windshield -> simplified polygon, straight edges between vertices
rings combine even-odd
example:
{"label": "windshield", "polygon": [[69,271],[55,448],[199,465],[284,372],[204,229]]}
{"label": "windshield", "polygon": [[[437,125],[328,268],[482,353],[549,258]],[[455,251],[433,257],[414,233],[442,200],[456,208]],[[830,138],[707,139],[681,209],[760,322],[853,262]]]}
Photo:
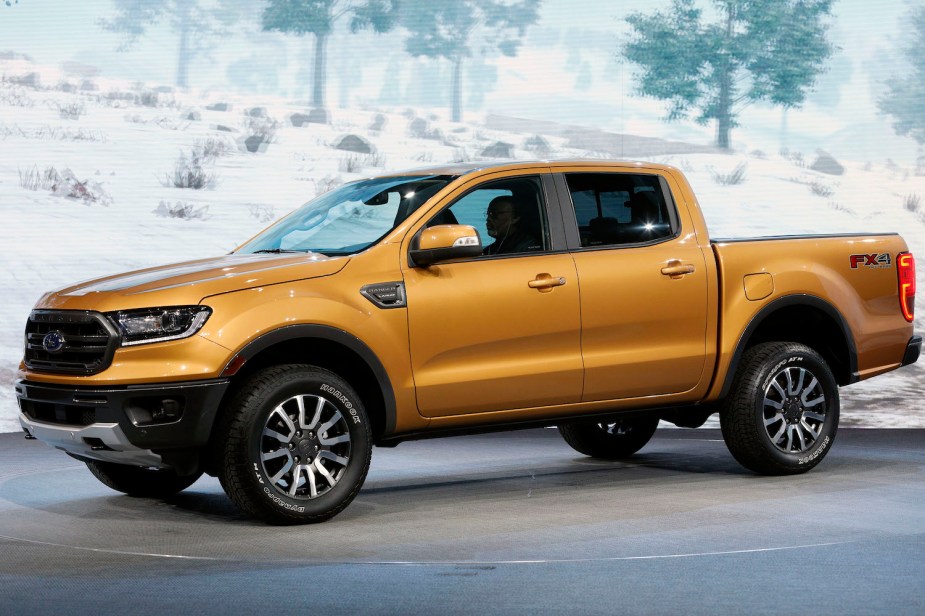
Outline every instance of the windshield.
{"label": "windshield", "polygon": [[453,176],[394,176],[359,181],[342,186],[316,198],[266,230],[239,249],[237,253],[280,252],[316,252],[331,256],[357,253],[374,244],[452,180]]}

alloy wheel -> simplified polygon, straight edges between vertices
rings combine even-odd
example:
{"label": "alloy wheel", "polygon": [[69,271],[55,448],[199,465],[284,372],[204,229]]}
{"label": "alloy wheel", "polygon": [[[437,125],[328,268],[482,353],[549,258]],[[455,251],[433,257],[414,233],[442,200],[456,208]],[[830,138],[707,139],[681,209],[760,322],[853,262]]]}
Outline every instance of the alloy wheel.
{"label": "alloy wheel", "polygon": [[763,420],[766,432],[772,443],[780,450],[786,453],[801,453],[810,449],[819,437],[826,419],[826,399],[822,385],[810,371],[802,367],[788,367],[779,371],[770,381],[764,392],[763,407]]}
{"label": "alloy wheel", "polygon": [[342,477],[350,461],[351,449],[351,438],[346,418],[333,404],[321,396],[304,394],[293,396],[280,404],[270,412],[264,425],[260,441],[260,459],[264,473],[276,490],[290,498],[301,499],[313,499],[330,491]]}

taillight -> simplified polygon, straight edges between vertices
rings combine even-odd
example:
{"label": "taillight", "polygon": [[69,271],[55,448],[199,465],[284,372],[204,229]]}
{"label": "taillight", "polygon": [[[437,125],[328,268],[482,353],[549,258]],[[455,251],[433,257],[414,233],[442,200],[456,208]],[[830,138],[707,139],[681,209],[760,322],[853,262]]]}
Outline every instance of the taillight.
{"label": "taillight", "polygon": [[898,279],[900,306],[904,317],[908,322],[912,322],[914,317],[914,303],[916,288],[915,259],[911,253],[900,253],[897,258],[898,270]]}

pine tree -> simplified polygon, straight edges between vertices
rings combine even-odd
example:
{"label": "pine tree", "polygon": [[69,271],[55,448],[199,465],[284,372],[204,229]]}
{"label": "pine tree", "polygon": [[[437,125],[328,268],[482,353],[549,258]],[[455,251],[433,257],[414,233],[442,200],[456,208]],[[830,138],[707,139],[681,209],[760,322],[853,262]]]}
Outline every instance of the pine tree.
{"label": "pine tree", "polygon": [[263,29],[267,31],[276,31],[301,36],[309,33],[315,37],[312,106],[318,109],[325,109],[326,63],[326,48],[328,39],[333,31],[335,23],[343,17],[350,16],[350,30],[355,33],[363,29],[371,29],[378,33],[384,33],[395,27],[397,16],[397,8],[395,0],[270,0],[263,13],[262,20]]}
{"label": "pine tree", "polygon": [[912,137],[919,144],[920,152],[925,144],[925,7],[921,6],[912,9],[908,19],[912,32],[912,39],[903,52],[908,62],[908,72],[901,77],[891,79],[886,82],[888,91],[878,103],[880,110],[884,113],[892,116],[894,130],[899,135]]}
{"label": "pine tree", "polygon": [[452,64],[452,120],[459,122],[462,116],[462,76],[464,59],[476,53],[487,55],[497,52],[510,57],[516,56],[528,26],[537,22],[540,0],[520,0],[514,3],[492,0],[405,0],[402,6],[401,24],[408,30],[409,35],[406,41],[406,48],[410,55],[449,60]]}
{"label": "pine tree", "polygon": [[832,0],[712,0],[719,18],[713,23],[704,21],[703,12],[692,0],[674,0],[667,12],[657,11],[651,14],[633,13],[625,19],[632,26],[634,38],[624,48],[623,55],[642,68],[638,90],[642,95],[669,101],[668,120],[678,120],[696,111],[699,123],[716,122],[716,144],[729,149],[731,131],[742,108],[749,104],[762,101],[787,109],[800,107],[834,49],[826,38]]}

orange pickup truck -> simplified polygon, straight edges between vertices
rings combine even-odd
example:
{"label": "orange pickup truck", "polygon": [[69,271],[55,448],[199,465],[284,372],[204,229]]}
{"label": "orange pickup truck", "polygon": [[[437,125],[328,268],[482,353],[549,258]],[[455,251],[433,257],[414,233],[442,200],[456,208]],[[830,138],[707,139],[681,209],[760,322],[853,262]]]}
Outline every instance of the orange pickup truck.
{"label": "orange pickup truck", "polygon": [[575,161],[457,165],[415,170],[345,184],[296,210],[228,255],[123,274],[86,282],[43,296],[29,316],[17,391],[25,434],[77,457],[106,485],[131,495],[166,496],[190,486],[203,472],[218,477],[229,496],[241,509],[272,524],[315,522],[329,518],[350,504],[366,478],[373,445],[392,446],[405,439],[556,424],[567,443],[582,454],[606,458],[628,457],[647,444],[660,420],[695,428],[717,412],[728,449],[741,464],[760,474],[799,474],[817,465],[832,447],[839,420],[839,388],[917,361],[922,341],[913,332],[915,262],[900,235],[801,236],[750,240],[711,240],[694,194],[678,169],[655,164]]}

